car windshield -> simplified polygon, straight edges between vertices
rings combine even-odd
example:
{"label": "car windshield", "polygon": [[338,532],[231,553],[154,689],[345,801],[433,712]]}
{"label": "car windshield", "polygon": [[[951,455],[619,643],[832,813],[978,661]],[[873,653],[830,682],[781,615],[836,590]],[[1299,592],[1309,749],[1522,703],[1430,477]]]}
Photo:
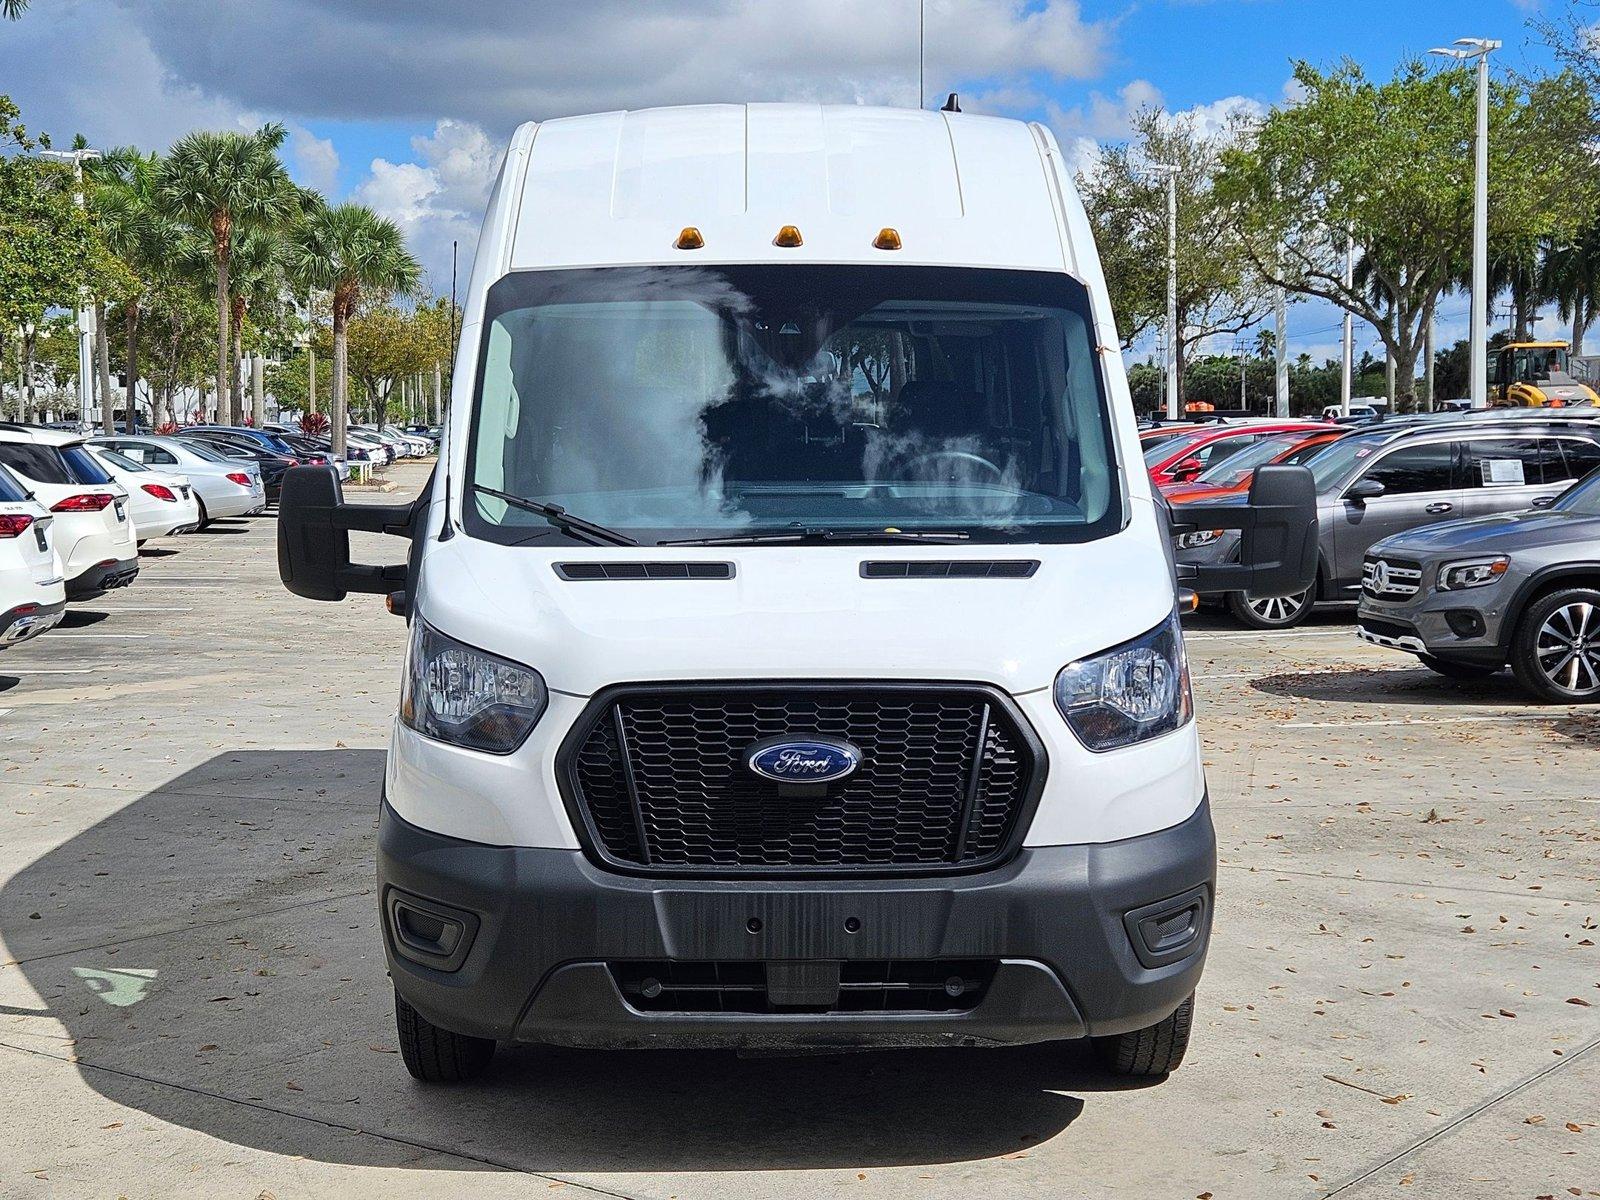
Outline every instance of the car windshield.
{"label": "car windshield", "polygon": [[195,456],[205,461],[217,463],[228,463],[229,459],[197,441],[185,440],[180,440],[177,444]]}
{"label": "car windshield", "polygon": [[114,481],[110,475],[85,446],[80,444],[61,447],[61,454],[74,481],[80,484],[93,485],[109,484]]}
{"label": "car windshield", "polygon": [[0,502],[16,503],[28,500],[31,494],[30,490],[14,475],[4,465],[0,465]]}
{"label": "car windshield", "polygon": [[1144,461],[1147,468],[1152,468],[1176,456],[1181,458],[1190,448],[1195,446],[1207,436],[1210,431],[1185,433],[1169,439],[1162,439],[1154,446],[1146,445],[1143,454]]}
{"label": "car windshield", "polygon": [[207,457],[212,461],[225,463],[254,458],[250,451],[228,443],[214,443],[208,444],[199,440],[181,439],[183,445],[203,457]]}
{"label": "car windshield", "polygon": [[1559,510],[1589,516],[1600,516],[1600,469],[1591,472],[1563,494],[1552,507]]}
{"label": "car windshield", "polygon": [[95,452],[98,457],[112,464],[119,469],[131,472],[148,472],[149,468],[119,452],[103,446],[97,446]]}
{"label": "car windshield", "polygon": [[1239,483],[1249,477],[1256,467],[1270,463],[1305,439],[1306,434],[1285,434],[1264,438],[1212,464],[1196,478],[1195,482],[1214,485]]}
{"label": "car windshield", "polygon": [[928,530],[993,541],[1084,540],[1114,531],[1120,523],[1111,434],[1084,287],[1063,274],[919,267],[792,265],[618,268],[514,273],[491,288],[479,356],[466,505],[468,532],[508,544],[557,535],[543,518],[489,494],[492,488],[624,531],[642,543],[769,532],[837,531],[892,537]]}
{"label": "car windshield", "polygon": [[1348,436],[1331,442],[1304,462],[1311,471],[1318,494],[1324,494],[1339,486],[1349,473],[1383,446],[1384,437]]}

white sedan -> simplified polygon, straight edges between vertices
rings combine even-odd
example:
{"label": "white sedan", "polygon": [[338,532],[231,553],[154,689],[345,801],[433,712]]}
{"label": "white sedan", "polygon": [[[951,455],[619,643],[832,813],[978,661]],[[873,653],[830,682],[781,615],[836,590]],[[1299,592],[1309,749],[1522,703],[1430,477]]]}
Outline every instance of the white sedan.
{"label": "white sedan", "polygon": [[153,435],[118,435],[95,437],[90,445],[111,449],[140,464],[159,471],[180,474],[187,479],[197,495],[201,529],[213,519],[257,514],[265,510],[266,500],[258,464],[228,457],[209,447],[180,439]]}
{"label": "white sedan", "polygon": [[136,540],[141,543],[149,539],[191,532],[200,527],[199,503],[187,476],[156,471],[105,445],[91,445],[90,451],[113,478],[128,491],[128,514],[134,524]]}

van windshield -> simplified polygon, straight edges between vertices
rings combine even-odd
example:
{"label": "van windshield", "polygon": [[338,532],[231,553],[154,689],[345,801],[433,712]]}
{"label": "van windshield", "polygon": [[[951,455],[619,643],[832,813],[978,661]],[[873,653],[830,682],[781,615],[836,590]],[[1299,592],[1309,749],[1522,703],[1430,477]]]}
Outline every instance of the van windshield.
{"label": "van windshield", "polygon": [[564,509],[646,543],[766,532],[844,530],[864,538],[937,530],[984,541],[1067,541],[1101,536],[1121,525],[1109,420],[1084,288],[1064,274],[918,267],[790,265],[614,268],[512,274],[490,289],[480,349],[465,508],[469,533],[509,544],[563,538],[547,521],[478,489],[491,489]]}

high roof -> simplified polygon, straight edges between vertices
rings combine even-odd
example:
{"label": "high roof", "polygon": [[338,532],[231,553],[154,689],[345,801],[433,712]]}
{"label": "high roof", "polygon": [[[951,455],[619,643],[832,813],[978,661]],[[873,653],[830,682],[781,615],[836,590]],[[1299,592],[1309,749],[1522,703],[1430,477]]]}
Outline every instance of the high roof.
{"label": "high roof", "polygon": [[[1074,271],[1070,230],[1081,222],[1081,210],[1052,138],[1042,127],[994,117],[901,109],[790,104],[750,104],[651,109],[566,118],[521,127],[508,154],[502,189],[521,198],[518,213],[504,212],[492,243],[503,269],[665,262],[891,262]],[[873,240],[884,226],[898,230],[904,247],[897,252],[874,249]],[[772,241],[782,225],[796,225],[804,240],[800,247],[778,248]],[[687,225],[701,231],[704,249],[678,250],[673,242]]]}

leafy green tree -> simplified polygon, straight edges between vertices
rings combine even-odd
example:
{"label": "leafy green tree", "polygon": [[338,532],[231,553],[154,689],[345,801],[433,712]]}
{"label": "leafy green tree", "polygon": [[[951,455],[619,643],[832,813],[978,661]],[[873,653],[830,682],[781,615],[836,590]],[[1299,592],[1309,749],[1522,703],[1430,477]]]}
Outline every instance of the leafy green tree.
{"label": "leafy green tree", "polygon": [[1571,350],[1574,355],[1582,355],[1585,336],[1600,307],[1600,219],[1590,219],[1571,239],[1554,243],[1546,252],[1541,269],[1541,291],[1556,303],[1560,317],[1571,324]]}
{"label": "leafy green tree", "polygon": [[1194,118],[1147,108],[1135,114],[1131,141],[1108,149],[1092,169],[1080,174],[1078,184],[1094,231],[1124,347],[1165,324],[1167,305],[1168,200],[1166,178],[1152,171],[1152,163],[1177,167],[1177,347],[1180,407],[1184,397],[1185,364],[1196,346],[1219,335],[1237,335],[1257,322],[1270,304],[1270,297],[1245,243],[1222,217],[1213,184],[1224,151],[1234,143],[1238,132],[1205,133]]}
{"label": "leafy green tree", "polygon": [[[1475,80],[1471,72],[1453,68],[1435,71],[1412,59],[1385,82],[1374,82],[1353,62],[1325,74],[1302,62],[1294,70],[1304,100],[1269,113],[1245,144],[1225,151],[1216,187],[1228,224],[1243,239],[1260,273],[1298,294],[1327,300],[1371,324],[1396,362],[1400,409],[1413,407],[1416,367],[1426,328],[1441,295],[1465,274],[1472,230],[1472,141],[1475,124]],[[1505,245],[1571,235],[1593,211],[1595,166],[1579,150],[1593,133],[1588,95],[1578,77],[1565,73],[1527,83],[1499,80],[1492,87],[1490,114],[1490,233]],[[1367,286],[1347,287],[1342,280],[1345,246],[1352,242],[1363,250],[1372,274]]]}
{"label": "leafy green tree", "polygon": [[284,227],[304,205],[304,195],[292,184],[277,154],[287,135],[283,125],[271,122],[252,133],[196,131],[176,141],[161,165],[156,187],[167,206],[208,236],[213,269],[216,316],[216,379],[219,419],[228,424],[237,419],[230,383],[232,297],[230,274],[237,230]]}
{"label": "leafy green tree", "polygon": [[332,292],[333,381],[332,392],[332,441],[335,452],[344,453],[349,408],[349,375],[348,338],[350,321],[362,296],[380,297],[415,291],[421,280],[421,267],[408,250],[398,226],[362,205],[347,202],[334,207],[322,206],[304,216],[287,248],[290,275],[300,284]]}

